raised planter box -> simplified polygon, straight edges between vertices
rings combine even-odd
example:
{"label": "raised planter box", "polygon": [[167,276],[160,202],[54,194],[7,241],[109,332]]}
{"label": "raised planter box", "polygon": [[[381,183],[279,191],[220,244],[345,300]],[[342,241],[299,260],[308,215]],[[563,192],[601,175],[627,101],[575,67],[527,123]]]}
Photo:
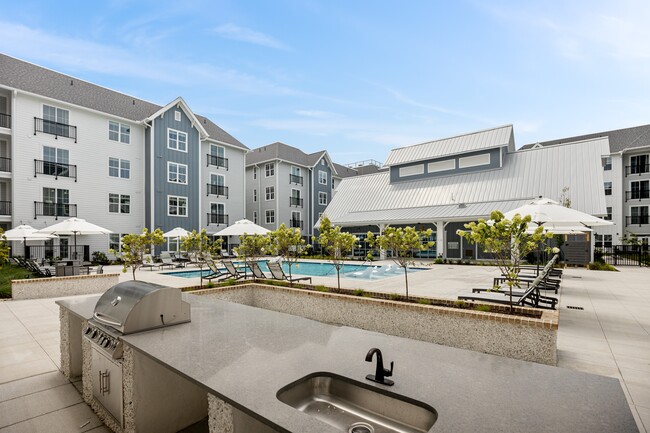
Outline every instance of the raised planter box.
{"label": "raised planter box", "polygon": [[[251,306],[300,316],[318,321],[364,329],[402,337],[550,365],[555,365],[557,358],[556,348],[558,317],[558,311],[542,310],[538,317],[524,317],[505,314],[379,299],[260,284],[251,283],[239,285],[200,290],[192,293]],[[541,310],[522,309],[537,312]]]}
{"label": "raised planter box", "polygon": [[32,279],[12,280],[12,299],[17,300],[47,298],[102,293],[119,282],[120,274],[115,273],[111,274],[87,275],[74,276],[56,277]]}

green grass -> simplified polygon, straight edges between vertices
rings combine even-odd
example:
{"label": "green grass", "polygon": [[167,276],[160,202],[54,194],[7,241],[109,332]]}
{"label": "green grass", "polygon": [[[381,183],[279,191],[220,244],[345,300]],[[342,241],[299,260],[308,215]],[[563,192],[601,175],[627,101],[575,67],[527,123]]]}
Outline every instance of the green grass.
{"label": "green grass", "polygon": [[604,271],[612,271],[617,272],[618,270],[610,264],[596,261],[597,262],[592,262],[588,264],[587,268],[591,270]]}
{"label": "green grass", "polygon": [[0,298],[11,298],[11,280],[20,279],[31,277],[31,273],[25,269],[21,267],[6,264],[0,268]]}

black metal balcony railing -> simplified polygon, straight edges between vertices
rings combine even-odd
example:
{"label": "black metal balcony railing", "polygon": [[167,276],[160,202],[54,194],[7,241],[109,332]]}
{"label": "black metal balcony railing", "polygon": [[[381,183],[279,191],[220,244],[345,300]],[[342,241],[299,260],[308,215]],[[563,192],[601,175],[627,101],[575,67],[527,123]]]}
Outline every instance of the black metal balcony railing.
{"label": "black metal balcony railing", "polygon": [[626,216],[626,226],[633,225],[645,225],[649,224],[649,216],[647,215],[640,215],[636,216]]}
{"label": "black metal balcony railing", "polygon": [[295,184],[303,185],[303,177],[298,175],[290,174],[290,183]]}
{"label": "black metal balcony railing", "polygon": [[11,128],[11,115],[0,113],[0,128]]}
{"label": "black metal balcony railing", "polygon": [[40,174],[55,176],[55,180],[59,177],[65,177],[74,178],[75,182],[77,181],[77,166],[75,165],[66,164],[53,162],[40,160],[35,160],[35,172],[34,177]]}
{"label": "black metal balcony railing", "polygon": [[11,215],[12,213],[12,202],[10,201],[0,201],[0,215],[6,216],[7,215]]}
{"label": "black metal balcony railing", "polygon": [[302,220],[292,219],[290,221],[290,228],[298,228],[302,229],[303,227],[303,222]]}
{"label": "black metal balcony railing", "polygon": [[649,173],[650,171],[650,164],[639,164],[635,165],[625,166],[626,172],[626,176],[632,174],[640,174]]}
{"label": "black metal balcony railing", "polygon": [[290,197],[290,206],[303,207],[303,200],[302,198],[294,197]]}
{"label": "black metal balcony railing", "polygon": [[77,204],[60,203],[38,202],[34,201],[35,206],[34,219],[37,219],[38,216],[54,216],[56,220],[60,217],[77,217]]}
{"label": "black metal balcony railing", "polygon": [[213,224],[222,225],[228,225],[228,215],[224,214],[214,213],[208,213],[207,216],[208,225]]}
{"label": "black metal balcony railing", "polygon": [[0,157],[0,172],[11,172],[11,158],[4,157]]}
{"label": "black metal balcony railing", "polygon": [[34,117],[34,136],[38,132],[54,135],[57,140],[59,136],[73,139],[77,142],[77,127],[75,126]]}
{"label": "black metal balcony railing", "polygon": [[642,190],[638,190],[626,191],[626,201],[631,200],[637,200],[646,199],[650,198],[650,190],[646,190],[644,189]]}
{"label": "black metal balcony railing", "polygon": [[207,195],[211,195],[222,196],[228,198],[228,187],[225,186],[212,184],[208,183],[207,186]]}
{"label": "black metal balcony railing", "polygon": [[228,171],[228,159],[223,157],[220,157],[215,155],[207,154],[207,165],[210,166],[214,166],[224,168]]}

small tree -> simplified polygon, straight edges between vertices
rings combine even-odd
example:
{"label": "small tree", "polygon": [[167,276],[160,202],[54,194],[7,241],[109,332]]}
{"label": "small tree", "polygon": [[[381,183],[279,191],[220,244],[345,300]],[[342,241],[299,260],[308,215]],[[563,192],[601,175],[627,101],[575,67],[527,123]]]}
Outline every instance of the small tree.
{"label": "small tree", "polygon": [[341,231],[341,227],[337,226],[332,226],[331,221],[326,217],[322,217],[320,227],[320,234],[318,238],[314,237],[314,241],[317,241],[327,253],[330,261],[334,266],[337,272],[337,279],[338,287],[340,290],[340,271],[343,267],[345,257],[350,254],[358,242],[358,238],[350,233]]}
{"label": "small tree", "polygon": [[496,210],[490,214],[490,220],[486,221],[482,219],[464,225],[468,230],[458,230],[457,234],[472,244],[478,244],[482,247],[484,252],[492,254],[500,270],[507,280],[510,297],[510,306],[512,310],[512,287],[520,287],[519,274],[522,260],[529,253],[536,249],[539,244],[545,239],[554,236],[551,232],[544,233],[544,229],[541,225],[531,234],[527,233],[528,223],[532,220],[530,215],[523,217],[517,213],[511,220],[506,219],[500,211]]}
{"label": "small tree", "polygon": [[269,252],[271,241],[268,235],[255,234],[251,235],[244,233],[240,238],[240,245],[234,249],[240,258],[244,259],[245,262],[257,262],[261,256],[265,255]]}
{"label": "small tree", "polygon": [[[127,268],[131,268],[134,280],[136,279],[135,275],[137,270],[144,264],[144,256],[150,253],[152,245],[162,245],[164,241],[163,233],[159,228],[150,233],[146,227],[141,234],[128,234],[122,237],[121,242],[121,256],[123,263],[123,272],[127,272]],[[111,253],[116,255],[119,253],[111,249]]]}
{"label": "small tree", "polygon": [[208,237],[206,229],[204,229],[199,232],[193,231],[181,239],[181,248],[187,252],[201,255],[204,253],[216,254],[220,252],[221,238],[213,242]]}
{"label": "small tree", "polygon": [[370,245],[379,247],[381,250],[392,251],[392,259],[396,264],[404,269],[406,292],[407,300],[409,296],[408,289],[408,266],[414,264],[412,254],[414,250],[418,251],[425,250],[434,245],[433,241],[423,241],[421,239],[430,237],[432,233],[431,229],[424,231],[418,231],[413,227],[407,227],[401,228],[389,227],[384,230],[383,234],[375,237],[373,233],[369,232],[367,236],[367,240]]}
{"label": "small tree", "polygon": [[6,240],[6,236],[4,234],[4,230],[0,228],[0,267],[4,265],[7,261],[9,257],[9,247]]}
{"label": "small tree", "polygon": [[307,253],[309,246],[305,242],[301,235],[301,232],[299,228],[287,228],[283,222],[278,229],[270,233],[271,244],[274,251],[277,255],[281,256],[288,265],[289,271],[289,278],[292,279],[292,265],[296,263],[301,256]]}

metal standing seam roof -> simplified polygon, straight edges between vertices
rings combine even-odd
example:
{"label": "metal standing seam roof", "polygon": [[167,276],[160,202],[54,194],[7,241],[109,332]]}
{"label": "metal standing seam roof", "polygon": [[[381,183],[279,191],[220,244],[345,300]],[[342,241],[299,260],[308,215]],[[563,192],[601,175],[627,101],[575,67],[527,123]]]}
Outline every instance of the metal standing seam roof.
{"label": "metal standing seam roof", "polygon": [[[95,110],[134,121],[141,121],[160,110],[162,106],[67,75],[8,56],[0,53],[0,84],[9,87]],[[209,139],[220,141],[244,149],[249,149],[247,147],[204,116],[197,116],[197,118],[209,135]]]}
{"label": "metal standing seam roof", "polygon": [[343,179],[330,203],[324,213],[337,225],[353,225],[363,222],[387,223],[422,222],[426,219],[444,219],[449,220],[473,217],[488,216],[493,209],[509,211],[536,197],[541,196],[558,199],[564,187],[568,187],[573,208],[594,215],[605,215],[606,211],[601,160],[601,156],[609,151],[606,138],[566,145],[510,153],[505,155],[503,168],[465,174],[436,177],[429,179],[389,184],[390,174],[386,172]]}
{"label": "metal standing seam roof", "polygon": [[513,125],[504,126],[423,143],[410,146],[393,149],[384,164],[386,166],[390,166],[447,156],[463,153],[506,146],[510,151],[514,151]]}

